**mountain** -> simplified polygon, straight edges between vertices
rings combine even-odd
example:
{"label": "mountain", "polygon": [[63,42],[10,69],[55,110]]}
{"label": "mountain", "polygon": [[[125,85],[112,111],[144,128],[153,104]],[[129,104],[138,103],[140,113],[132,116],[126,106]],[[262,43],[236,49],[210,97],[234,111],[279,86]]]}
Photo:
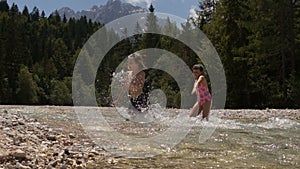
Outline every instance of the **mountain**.
{"label": "mountain", "polygon": [[147,12],[147,9],[141,7],[135,6],[131,5],[133,4],[125,3],[121,2],[121,0],[108,0],[106,4],[107,5],[96,6],[96,5],[89,9],[76,12],[73,10],[67,7],[62,8],[58,10],[59,15],[62,17],[65,15],[67,19],[73,17],[77,19],[78,19],[82,16],[85,16],[93,21],[103,23],[107,23],[121,17],[132,14],[136,13]]}

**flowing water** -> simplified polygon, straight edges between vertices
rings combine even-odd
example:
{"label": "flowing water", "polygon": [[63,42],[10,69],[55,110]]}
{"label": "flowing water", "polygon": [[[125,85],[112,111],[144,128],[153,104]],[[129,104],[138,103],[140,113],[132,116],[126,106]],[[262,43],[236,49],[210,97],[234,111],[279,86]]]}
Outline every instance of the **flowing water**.
{"label": "flowing water", "polygon": [[[275,118],[274,117],[267,120],[235,120],[221,119],[217,117],[213,117],[208,121],[202,121],[196,118],[191,120],[195,123],[185,137],[173,147],[168,147],[168,144],[161,144],[160,141],[158,147],[150,142],[145,141],[144,147],[137,146],[130,144],[124,144],[119,138],[112,136],[108,136],[112,129],[100,128],[96,123],[92,123],[87,127],[88,133],[101,133],[98,135],[92,135],[92,137],[97,136],[101,138],[95,138],[99,144],[116,154],[115,160],[112,167],[117,168],[273,168],[300,168],[300,122],[295,120]],[[149,121],[141,123],[136,122],[124,111],[119,114],[114,109],[109,108],[100,110],[97,112],[103,114],[104,118],[111,127],[118,133],[134,138],[152,138],[165,132],[174,123],[179,126],[173,130],[177,132],[180,128],[185,129],[189,126],[185,122],[184,116],[180,121],[171,121],[170,119],[176,117],[176,111],[173,109],[173,114],[162,111],[153,112],[156,117],[147,118]],[[68,131],[76,128],[74,123],[78,123],[77,118],[72,108],[63,108],[59,109],[53,108],[40,108],[28,107],[30,108],[14,109],[41,120]],[[199,142],[199,136],[203,130],[207,126],[215,129],[211,136],[203,143]],[[125,154],[131,151],[136,152],[141,151],[150,153],[145,153],[146,158],[131,158]],[[124,155],[120,154],[120,150],[126,150]],[[112,137],[109,142],[104,136]],[[88,113],[84,117],[88,118]],[[152,156],[148,154],[157,154]],[[81,121],[82,125],[85,121]]]}

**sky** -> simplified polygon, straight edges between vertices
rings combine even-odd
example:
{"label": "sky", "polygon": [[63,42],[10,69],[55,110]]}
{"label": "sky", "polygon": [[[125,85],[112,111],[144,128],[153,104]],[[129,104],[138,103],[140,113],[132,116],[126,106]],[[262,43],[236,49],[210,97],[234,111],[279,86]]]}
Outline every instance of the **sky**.
{"label": "sky", "polygon": [[[64,7],[68,7],[76,11],[79,11],[91,8],[92,6],[96,5],[98,6],[106,4],[107,0],[6,0],[10,6],[14,3],[18,5],[19,10],[22,11],[25,5],[29,8],[29,11],[32,11],[33,7],[37,6],[40,11],[45,11],[46,15],[48,15],[57,9]],[[154,5],[156,12],[166,13],[178,16],[182,18],[187,19],[191,15],[195,14],[194,9],[198,9],[198,4],[199,0],[122,0],[123,2],[127,2],[141,7],[148,8],[149,4],[151,3]]]}

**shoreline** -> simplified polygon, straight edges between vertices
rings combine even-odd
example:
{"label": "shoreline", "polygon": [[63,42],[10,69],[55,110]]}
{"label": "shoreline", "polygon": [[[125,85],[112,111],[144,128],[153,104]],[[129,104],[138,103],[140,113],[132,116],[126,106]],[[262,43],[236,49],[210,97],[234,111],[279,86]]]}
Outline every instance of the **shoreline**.
{"label": "shoreline", "polygon": [[[215,115],[219,118],[225,119],[229,119],[236,120],[234,119],[249,120],[265,120],[273,118],[277,118],[295,120],[300,120],[300,109],[270,109],[266,108],[268,109],[212,109],[210,114],[215,116]],[[68,106],[64,106],[42,105],[44,106],[36,105],[0,105],[0,110],[11,109],[16,109],[14,110],[21,109],[32,109],[36,111],[41,110],[45,111],[49,110],[50,111],[46,113],[58,113],[62,114],[69,113],[75,113],[73,108],[95,109],[99,111],[103,110],[104,111],[113,111],[117,110],[113,107],[90,107],[86,106],[82,107]],[[167,109],[176,112],[177,112],[181,109]],[[53,112],[54,109],[60,111],[55,111]]]}

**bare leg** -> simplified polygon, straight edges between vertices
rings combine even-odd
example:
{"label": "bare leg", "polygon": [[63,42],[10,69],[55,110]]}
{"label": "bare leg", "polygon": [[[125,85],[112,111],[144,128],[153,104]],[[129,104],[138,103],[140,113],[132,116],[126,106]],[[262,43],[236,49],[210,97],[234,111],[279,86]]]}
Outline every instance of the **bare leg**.
{"label": "bare leg", "polygon": [[192,117],[196,117],[198,115],[199,111],[199,106],[198,102],[196,102],[193,107],[191,111],[190,112],[189,116]]}
{"label": "bare leg", "polygon": [[199,108],[197,116],[199,116],[201,113],[203,109],[203,106],[199,106]]}
{"label": "bare leg", "polygon": [[211,107],[211,101],[204,103],[202,107],[203,107],[203,113],[202,118],[204,119],[205,117],[208,122],[208,118]]}

